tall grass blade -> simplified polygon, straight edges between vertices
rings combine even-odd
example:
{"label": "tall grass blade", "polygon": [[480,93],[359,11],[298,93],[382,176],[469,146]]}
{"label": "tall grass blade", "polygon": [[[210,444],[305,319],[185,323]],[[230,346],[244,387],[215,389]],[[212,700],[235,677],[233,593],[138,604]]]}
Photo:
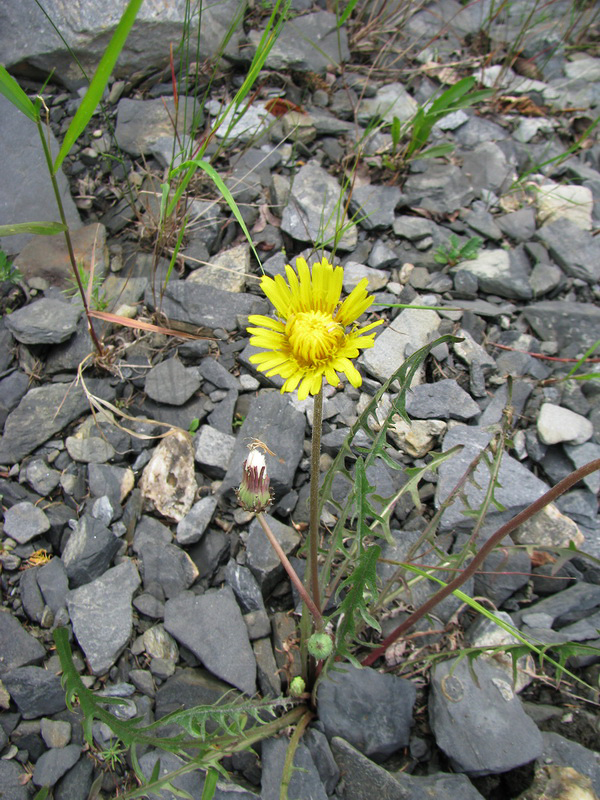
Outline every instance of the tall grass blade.
{"label": "tall grass blade", "polygon": [[346,7],[341,15],[338,19],[337,23],[337,27],[340,28],[347,20],[350,16],[356,5],[358,0],[349,0]]}
{"label": "tall grass blade", "polygon": [[105,88],[132,26],[142,4],[143,0],[130,0],[126,9],[100,62],[88,89],[65,135],[62,145],[53,165],[53,174],[57,172],[70,150],[89,122],[100,102]]}
{"label": "tall grass blade", "polygon": [[17,108],[30,119],[34,122],[37,122],[38,116],[35,106],[17,82],[7,71],[4,66],[0,65],[0,92]]}

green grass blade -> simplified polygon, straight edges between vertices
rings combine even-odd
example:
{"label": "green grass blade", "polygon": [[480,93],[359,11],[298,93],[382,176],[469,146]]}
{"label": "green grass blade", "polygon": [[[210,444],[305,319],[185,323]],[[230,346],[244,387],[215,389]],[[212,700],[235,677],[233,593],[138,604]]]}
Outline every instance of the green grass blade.
{"label": "green grass blade", "polygon": [[475,77],[468,77],[459,81],[447,90],[433,102],[427,113],[436,114],[452,105],[470,91],[476,83]]}
{"label": "green grass blade", "polygon": [[586,361],[593,354],[600,344],[600,340],[597,340],[584,354],[577,362],[567,374],[564,379],[565,380],[569,379]]}
{"label": "green grass blade", "polygon": [[86,127],[100,102],[105,88],[139,10],[144,0],[130,0],[128,5],[119,22],[111,40],[100,62],[88,89],[65,135],[62,145],[53,165],[54,175],[56,173],[75,142]]}
{"label": "green grass blade", "polygon": [[30,233],[36,235],[54,235],[65,231],[66,227],[63,223],[50,221],[35,221],[33,222],[17,223],[4,225],[0,225],[0,237],[21,234]]}
{"label": "green grass blade", "polygon": [[453,152],[454,148],[453,144],[448,143],[444,144],[435,145],[420,152],[419,154],[419,158],[433,158],[448,155]]}
{"label": "green grass blade", "polygon": [[219,775],[216,769],[210,768],[206,775],[201,800],[211,800],[214,796]]}
{"label": "green grass blade", "polygon": [[349,18],[357,3],[357,0],[349,0],[346,7],[341,15],[338,19],[337,23],[337,27],[340,28],[347,20]]}
{"label": "green grass blade", "polygon": [[35,123],[38,119],[38,114],[32,102],[17,82],[7,71],[4,66],[0,65],[0,92],[17,108],[30,119]]}

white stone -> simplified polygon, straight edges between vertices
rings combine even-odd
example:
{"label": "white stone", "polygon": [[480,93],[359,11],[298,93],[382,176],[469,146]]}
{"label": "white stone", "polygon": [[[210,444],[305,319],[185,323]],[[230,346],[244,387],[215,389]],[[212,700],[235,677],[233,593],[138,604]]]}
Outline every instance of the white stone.
{"label": "white stone", "polygon": [[564,71],[568,78],[575,79],[584,79],[591,82],[600,81],[600,59],[583,56],[565,64]]}
{"label": "white stone", "polygon": [[418,109],[418,104],[407,92],[402,84],[393,82],[380,88],[374,98],[364,98],[359,105],[358,114],[359,120],[363,121],[376,116],[383,118],[387,122],[392,123],[395,116],[403,123],[411,119]]}
{"label": "white stone", "polygon": [[346,263],[344,267],[343,288],[345,292],[349,294],[359,283],[363,278],[367,278],[368,282],[368,291],[373,292],[378,291],[386,286],[389,276],[385,271],[372,268],[359,263],[350,261]]}
{"label": "white stone", "polygon": [[594,431],[592,423],[583,416],[563,407],[550,403],[544,403],[541,407],[537,421],[537,430],[539,438],[544,444],[551,445],[563,442],[568,442],[572,444],[582,444],[591,438]]}
{"label": "white stone", "polygon": [[518,544],[533,544],[538,546],[557,547],[568,547],[572,541],[578,548],[584,544],[585,538],[574,521],[559,511],[555,504],[551,503],[520,526],[511,534],[511,538]]}
{"label": "white stone", "polygon": [[[440,318],[436,311],[406,308],[384,331],[376,335],[374,347],[365,351],[361,358],[361,362],[369,374],[379,380],[384,381],[391,377],[402,365],[405,360],[405,350],[408,355],[430,342],[430,337],[437,332],[440,322]],[[425,376],[424,369],[422,365],[415,373],[411,386],[417,385],[423,382]],[[422,305],[422,298],[418,296],[413,301],[412,305]],[[408,352],[407,346],[411,347]]]}
{"label": "white stone", "polygon": [[408,423],[399,415],[395,415],[388,430],[392,440],[400,450],[415,458],[422,458],[436,445],[437,441],[447,430],[447,423],[441,420],[432,419],[424,420],[412,420]]}
{"label": "white stone", "polygon": [[191,509],[197,490],[194,468],[194,455],[191,438],[185,431],[175,429],[165,437],[155,449],[149,462],[145,468],[139,485],[146,507],[153,508],[161,515],[176,522],[180,521]]}
{"label": "white stone", "polygon": [[594,201],[592,191],[587,187],[575,185],[562,185],[551,182],[540,185],[536,200],[538,221],[540,225],[560,219],[566,219],[584,230],[591,230],[593,226],[592,216]]}
{"label": "white stone", "polygon": [[243,292],[246,282],[246,276],[250,269],[250,252],[248,243],[242,243],[213,257],[210,265],[205,265],[193,271],[186,280],[231,292]]}

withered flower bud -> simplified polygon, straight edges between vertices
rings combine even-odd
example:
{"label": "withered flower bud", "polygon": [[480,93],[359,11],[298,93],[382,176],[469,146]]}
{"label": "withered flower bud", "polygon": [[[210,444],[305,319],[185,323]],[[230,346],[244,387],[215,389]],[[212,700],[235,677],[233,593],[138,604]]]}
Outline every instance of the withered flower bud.
{"label": "withered flower bud", "polygon": [[271,492],[269,486],[270,480],[267,472],[264,454],[257,449],[253,447],[244,463],[242,481],[237,493],[239,504],[247,511],[261,512],[266,510],[271,503]]}

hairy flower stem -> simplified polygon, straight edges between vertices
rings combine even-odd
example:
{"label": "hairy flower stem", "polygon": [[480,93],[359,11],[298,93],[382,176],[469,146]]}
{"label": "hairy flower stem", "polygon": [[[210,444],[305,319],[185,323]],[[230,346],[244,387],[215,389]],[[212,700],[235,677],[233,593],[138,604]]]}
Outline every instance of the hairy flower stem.
{"label": "hairy flower stem", "polygon": [[37,123],[38,131],[41,141],[58,210],[62,224],[65,226],[64,234],[71,266],[81,299],[86,317],[91,338],[97,351],[100,356],[104,355],[104,350],[95,332],[90,314],[85,290],[82,283],[74,252],[71,238],[58,185],[54,171],[52,158],[48,144],[44,135],[44,131],[41,121],[38,119]]}
{"label": "hairy flower stem", "polygon": [[273,533],[263,513],[259,512],[257,517],[271,545],[275,551],[290,579],[298,591],[303,601],[309,609],[313,617],[316,627],[320,629],[323,625],[323,619],[320,611],[311,598],[306,589],[287,557]]}
{"label": "hairy flower stem", "polygon": [[319,486],[320,464],[323,400],[323,385],[314,397],[314,405],[312,431],[310,490],[310,519],[308,557],[307,582],[311,596],[317,608],[321,607],[319,586],[318,563],[319,528]]}
{"label": "hairy flower stem", "polygon": [[468,566],[452,581],[443,587],[418,609],[414,612],[385,639],[381,645],[361,661],[362,666],[371,666],[379,657],[384,655],[388,647],[411,628],[417,621],[427,614],[444,599],[461,586],[474,574],[482,563],[503,538],[540,511],[547,505],[588,475],[600,469],[600,459],[597,459],[572,472],[533,503],[502,526],[489,538],[474,557]]}

